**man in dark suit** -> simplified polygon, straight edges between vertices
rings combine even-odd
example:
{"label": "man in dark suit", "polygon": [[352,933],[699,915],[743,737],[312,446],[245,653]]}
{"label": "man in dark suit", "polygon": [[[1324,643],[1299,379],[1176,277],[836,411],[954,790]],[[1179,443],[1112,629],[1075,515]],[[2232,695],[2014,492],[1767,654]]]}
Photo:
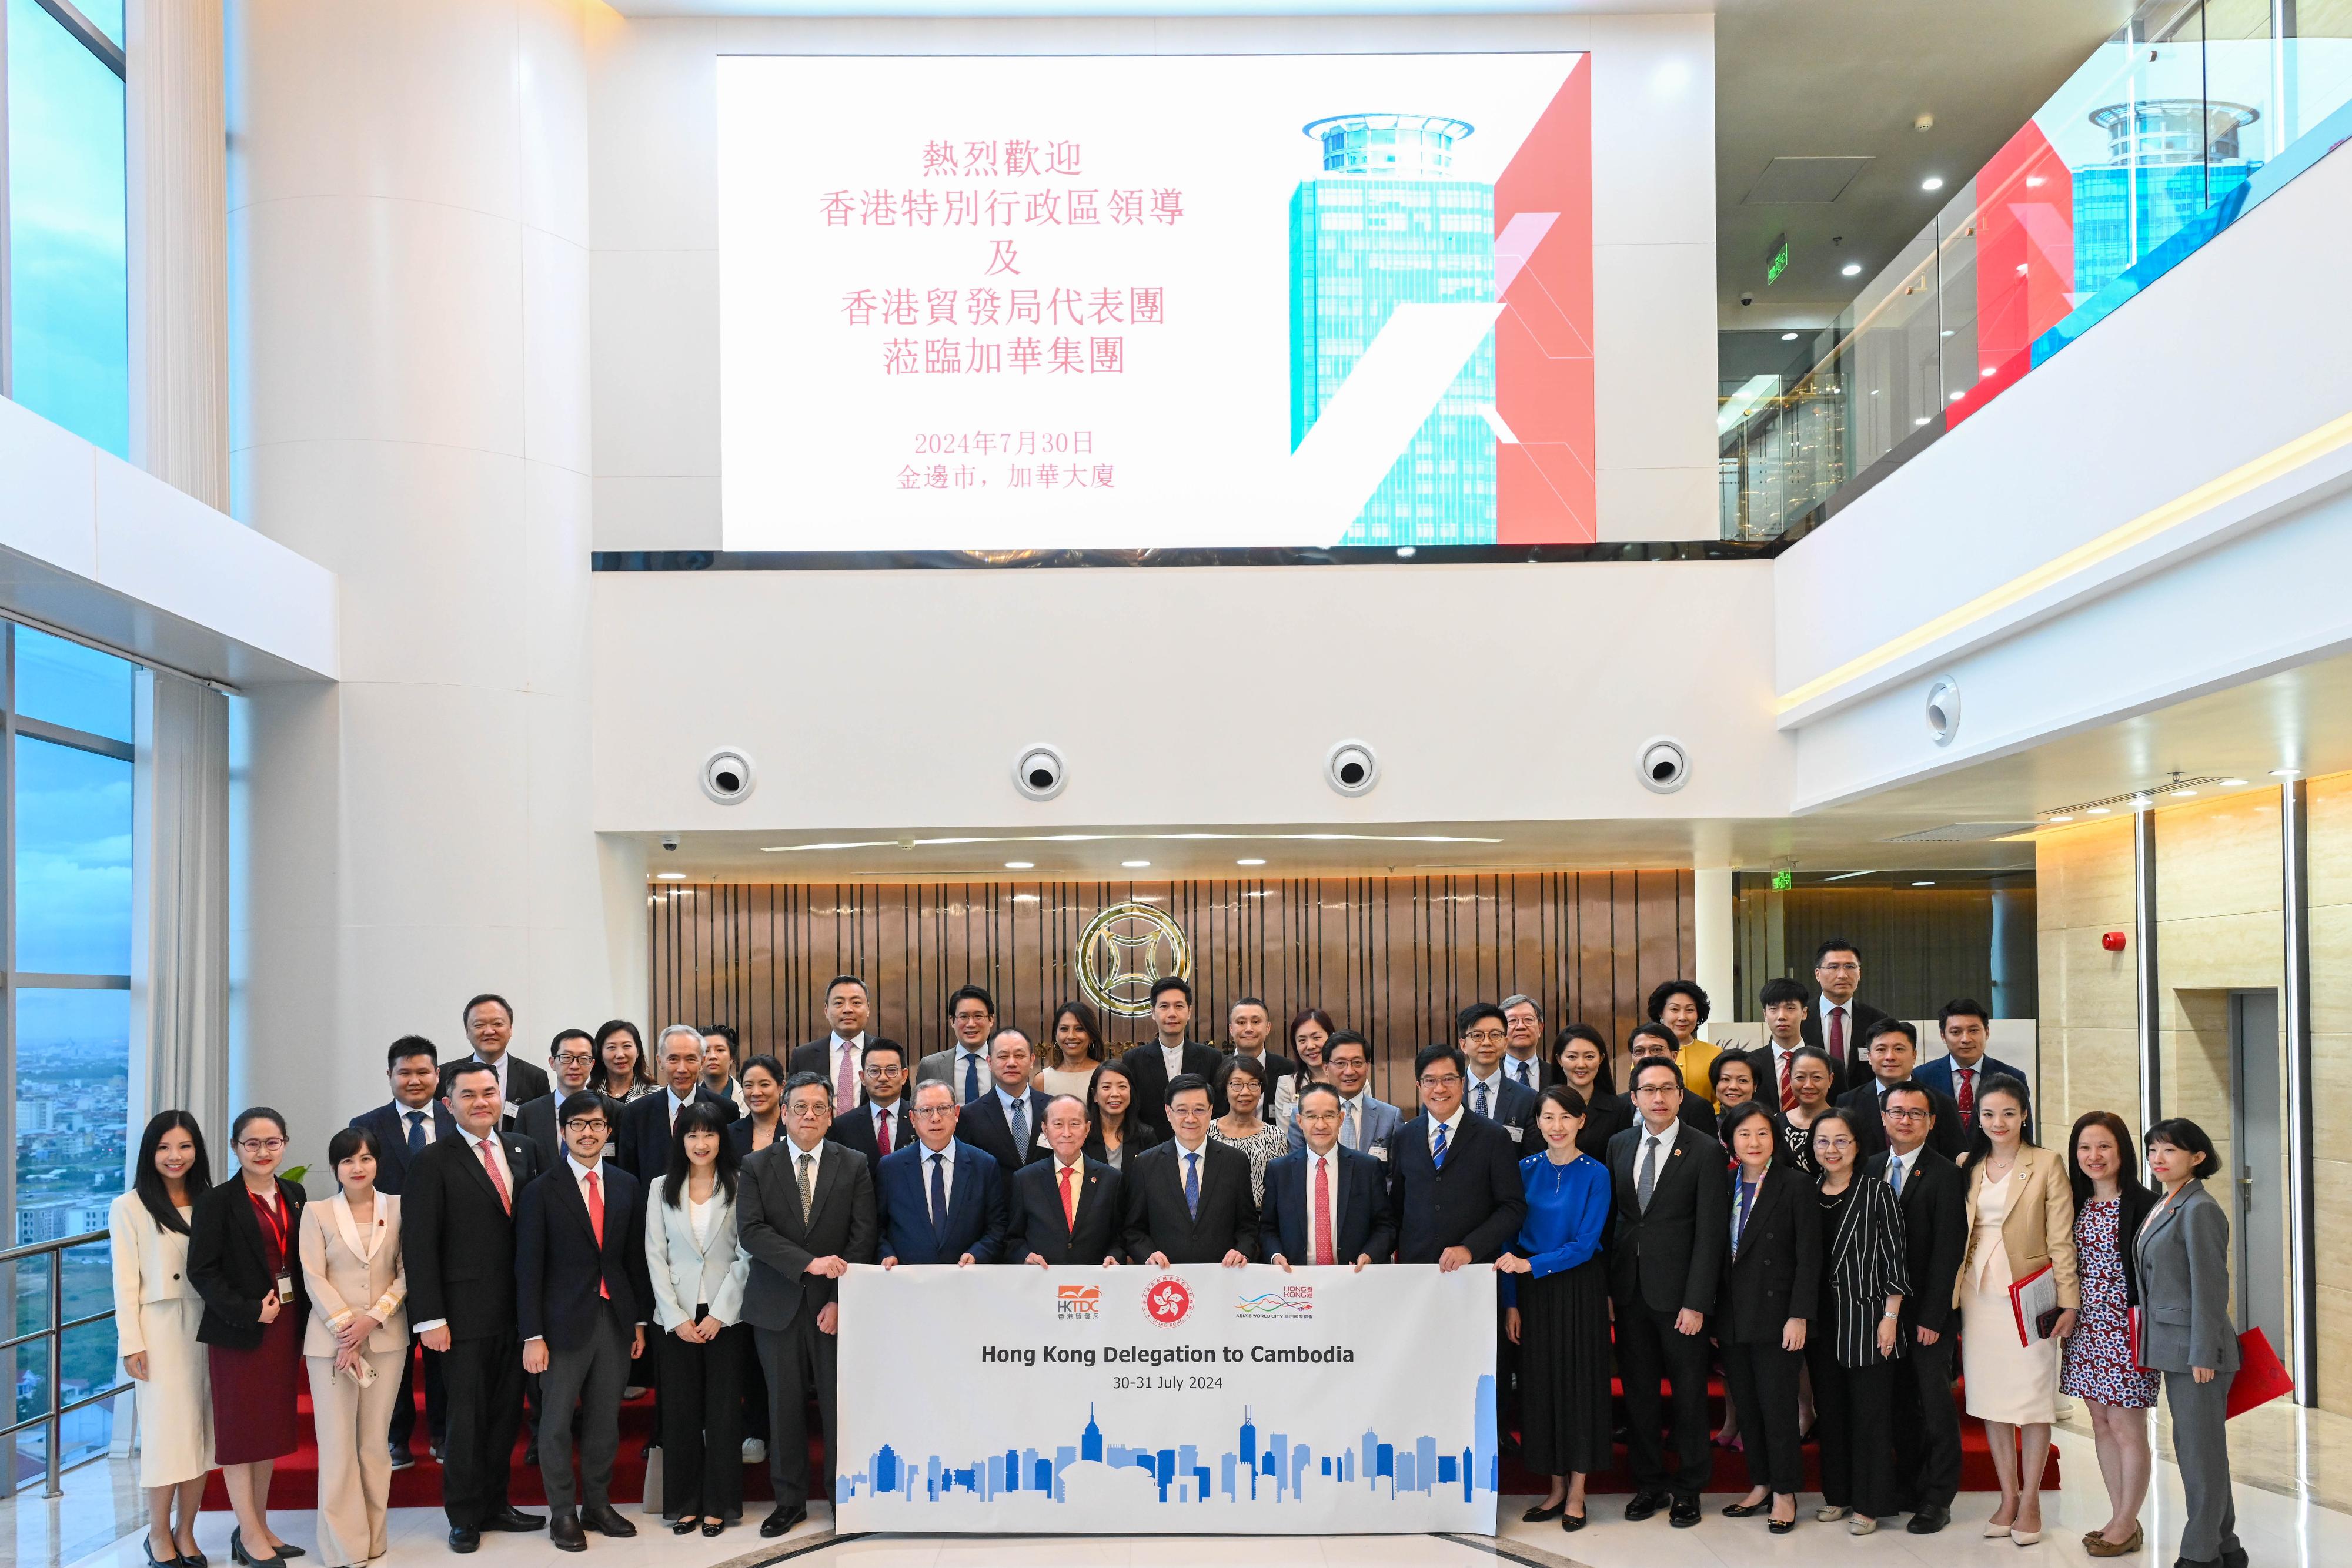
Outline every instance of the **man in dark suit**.
{"label": "man in dark suit", "polygon": [[516,1511],[509,1498],[509,1465],[521,1413],[523,1372],[518,1321],[513,1210],[516,1196],[541,1174],[535,1149],[529,1141],[501,1129],[498,1074],[486,1061],[462,1061],[449,1076],[447,1103],[457,1127],[416,1159],[406,1174],[403,1191],[402,1243],[414,1326],[426,1349],[442,1354],[449,1395],[442,1488],[452,1550],[464,1553],[478,1551],[481,1531],[536,1531],[545,1519]]}
{"label": "man in dark suit", "polygon": [[[814,1073],[793,1074],[786,1082],[782,1127],[785,1134],[744,1165],[739,1181],[740,1240],[751,1260],[742,1312],[751,1325],[770,1396],[769,1464],[776,1507],[761,1527],[762,1537],[778,1537],[806,1518],[810,1486],[805,1409],[812,1391],[819,1403],[829,1470],[837,1456],[837,1285],[850,1265],[876,1260],[878,1228],[872,1173],[863,1158],[824,1138],[832,1115],[830,1088]],[[825,1498],[834,1495],[830,1475],[817,1478]]]}
{"label": "man in dark suit", "polygon": [[546,1074],[536,1066],[515,1058],[509,1051],[514,1032],[514,1015],[505,998],[494,993],[483,993],[469,999],[463,1009],[462,1022],[473,1050],[470,1056],[440,1064],[441,1096],[449,1098],[452,1075],[466,1060],[490,1064],[499,1081],[503,1116],[510,1119],[518,1114],[520,1104],[549,1093],[551,1086]]}
{"label": "man in dark suit", "polygon": [[[1614,1237],[1609,1257],[1618,1356],[1630,1422],[1629,1465],[1638,1491],[1624,1511],[1627,1520],[1645,1520],[1671,1503],[1670,1521],[1678,1529],[1695,1526],[1700,1519],[1699,1495],[1711,1473],[1706,1316],[1716,1301],[1727,1237],[1730,1195],[1722,1145],[1679,1122],[1684,1089],[1679,1069],[1670,1058],[1648,1058],[1634,1063],[1630,1089],[1639,1120],[1612,1139],[1607,1155],[1614,1190]],[[1678,1470],[1669,1482],[1661,1440],[1661,1376],[1672,1384]]]}
{"label": "man in dark suit", "polygon": [[[551,1542],[562,1551],[584,1551],[586,1529],[614,1538],[634,1537],[636,1529],[613,1509],[608,1490],[618,1441],[618,1410],[633,1361],[644,1355],[651,1296],[644,1239],[645,1207],[641,1185],[603,1157],[612,1125],[604,1095],[577,1092],[564,1101],[561,1118],[566,1155],[524,1189],[516,1209],[516,1290],[524,1371],[540,1377],[541,1392],[541,1469],[551,1511]],[[575,1493],[572,1453],[574,1408],[579,1412],[580,1477]]]}
{"label": "man in dark suit", "polygon": [[[1915,1031],[1907,1022],[1888,1019],[1874,1024],[1865,1050],[1871,1076],[1843,1095],[1837,1103],[1854,1113],[1857,1142],[1864,1158],[1885,1152],[1889,1145],[1885,1098],[1895,1085],[1911,1082],[1917,1050]],[[1966,1148],[1966,1139],[1956,1105],[1938,1091],[1919,1085],[1931,1101],[1933,1125],[1927,1145],[1949,1160],[1957,1160]]]}
{"label": "man in dark suit", "polygon": [[1465,1058],[1464,1102],[1470,1111],[1503,1126],[1515,1146],[1523,1145],[1526,1132],[1538,1113],[1538,1092],[1515,1082],[1505,1070],[1507,1038],[1507,1017],[1497,1004],[1476,1001],[1462,1009],[1457,1016],[1457,1041]]}
{"label": "man in dark suit", "polygon": [[[514,1122],[514,1130],[531,1140],[540,1153],[542,1168],[551,1169],[562,1163],[567,1144],[559,1125],[558,1108],[561,1102],[586,1090],[596,1061],[593,1036],[576,1029],[561,1031],[551,1044],[549,1061],[554,1082],[551,1092],[520,1106]],[[622,1109],[619,1103],[605,1097],[607,1117],[616,1134]]]}
{"label": "man in dark suit", "polygon": [[1502,1004],[1507,1030],[1506,1076],[1538,1095],[1545,1088],[1563,1081],[1559,1068],[1544,1061],[1544,1015],[1539,1003],[1531,995],[1517,994],[1506,998]]}
{"label": "man in dark suit", "polygon": [[1237,1268],[1258,1260],[1258,1209],[1252,1190],[1248,1158],[1237,1150],[1207,1137],[1213,1114],[1209,1085],[1196,1074],[1181,1074],[1168,1088],[1166,1108],[1171,1137],[1132,1158],[1123,1186],[1126,1251],[1131,1260],[1158,1267],[1186,1263],[1215,1263]]}
{"label": "man in dark suit", "polygon": [[[386,1059],[393,1100],[351,1119],[350,1125],[372,1131],[381,1152],[376,1186],[380,1191],[399,1196],[407,1169],[431,1144],[453,1131],[457,1124],[438,1097],[437,1048],[425,1037],[409,1035],[394,1041]],[[436,1459],[442,1451],[446,1427],[446,1389],[438,1354],[415,1351],[404,1359],[388,1431],[391,1468],[403,1470],[415,1465],[411,1443],[416,1417],[415,1393],[415,1367],[420,1353],[424,1361],[428,1444]]]}
{"label": "man in dark suit", "polygon": [[988,1044],[988,1062],[992,1080],[989,1091],[963,1109],[957,1134],[962,1141],[992,1155],[1007,1176],[1029,1163],[1051,1157],[1040,1143],[1044,1113],[1051,1097],[1029,1086],[1034,1059],[1030,1040],[1020,1030],[1008,1026],[999,1030]]}
{"label": "man in dark suit", "polygon": [[[1809,994],[1801,983],[1786,977],[1776,977],[1764,984],[1759,997],[1767,1030],[1766,1042],[1748,1054],[1756,1075],[1759,1097],[1786,1112],[1797,1103],[1791,1076],[1794,1053],[1812,1042]],[[1843,1065],[1832,1060],[1831,1096],[1833,1101],[1843,1095],[1852,1085]]]}
{"label": "man in dark suit", "polygon": [[876,1039],[864,1045],[860,1075],[865,1097],[855,1108],[837,1111],[828,1135],[833,1141],[865,1155],[870,1166],[910,1145],[915,1134],[907,1086],[908,1067],[904,1048],[893,1040]]}
{"label": "man in dark suit", "polygon": [[1915,1082],[1892,1084],[1885,1097],[1889,1147],[1864,1166],[1864,1179],[1885,1180],[1895,1188],[1904,1222],[1906,1278],[1910,1285],[1900,1310],[1899,1331],[1909,1341],[1908,1371],[1896,1375],[1895,1415],[1896,1474],[1911,1484],[1909,1533],[1932,1534],[1947,1525],[1961,1477],[1961,1434],[1950,1383],[1958,1316],[1951,1301],[1968,1242],[1967,1178],[1933,1144],[1936,1096]]}
{"label": "man in dark suit", "polygon": [[1024,1166],[1011,1177],[1008,1197],[1009,1228],[1003,1250],[1004,1260],[1046,1267],[1063,1263],[1118,1265],[1124,1221],[1121,1172],[1106,1163],[1084,1156],[1089,1122],[1084,1102],[1065,1094],[1049,1101],[1044,1120],[1052,1158]]}
{"label": "man in dark suit", "polygon": [[1377,1158],[1345,1148],[1339,1142],[1341,1099],[1336,1087],[1314,1082],[1300,1096],[1296,1122],[1305,1145],[1271,1162],[1265,1176],[1261,1233],[1268,1261],[1288,1271],[1297,1264],[1314,1266],[1349,1265],[1358,1270],[1374,1262],[1386,1262],[1394,1249],[1395,1231],[1389,1209],[1386,1176]]}
{"label": "man in dark suit", "polygon": [[1860,1054],[1872,1027],[1890,1015],[1856,998],[1861,976],[1861,958],[1853,942],[1834,936],[1818,946],[1814,962],[1814,977],[1819,988],[1818,1001],[1804,1022],[1804,1041],[1826,1051],[1847,1085],[1858,1081],[1864,1071]]}
{"label": "man in dark suit", "polygon": [[954,1137],[960,1111],[951,1085],[931,1081],[917,1089],[914,1116],[917,1142],[883,1158],[874,1170],[881,1266],[954,1264],[961,1268],[1000,1261],[1009,1224],[1003,1168],[992,1155]]}
{"label": "man in dark suit", "polygon": [[1463,1102],[1466,1061],[1458,1048],[1440,1043],[1423,1048],[1414,1063],[1423,1112],[1390,1134],[1387,1162],[1391,1211],[1398,1232],[1396,1260],[1402,1264],[1435,1264],[1444,1272],[1471,1264],[1489,1264],[1517,1235],[1525,1218],[1525,1198],[1514,1145],[1498,1124],[1472,1114]]}
{"label": "man in dark suit", "polygon": [[667,1172],[676,1118],[688,1103],[703,1103],[721,1107],[721,1115],[731,1124],[739,1113],[731,1101],[711,1092],[701,1081],[703,1049],[701,1031],[690,1025],[674,1024],[664,1028],[656,1043],[656,1061],[666,1086],[658,1092],[644,1095],[625,1106],[621,1118],[621,1136],[613,1155],[621,1167],[648,1185]]}
{"label": "man in dark suit", "polygon": [[836,1120],[845,1118],[858,1103],[871,1010],[867,988],[861,977],[843,973],[829,980],[824,998],[824,1010],[830,1027],[826,1036],[794,1048],[787,1062],[788,1074],[812,1071],[824,1078],[835,1092]]}
{"label": "man in dark suit", "polygon": [[1194,1075],[1212,1087],[1213,1113],[1219,1099],[1213,1088],[1223,1057],[1213,1046],[1191,1042],[1185,1038],[1191,1017],[1192,995],[1189,982],[1177,976],[1163,976],[1153,983],[1150,993],[1151,1014],[1157,1039],[1130,1049],[1121,1059],[1133,1084],[1132,1114],[1140,1115],[1151,1125],[1156,1138],[1164,1142],[1171,1133],[1165,1106],[1168,1087],[1178,1076]]}
{"label": "man in dark suit", "polygon": [[1964,1131],[1974,1133],[1976,1098],[1994,1076],[2015,1078],[2025,1090],[2024,1136],[2034,1136],[2031,1101],[2032,1081],[2023,1069],[1989,1056],[1990,1014],[1981,1003],[1963,998],[1947,1003],[1939,1011],[1938,1030],[1948,1055],[1921,1065],[1914,1071],[1915,1080],[1950,1097],[1957,1106]]}
{"label": "man in dark suit", "polygon": [[[1671,1027],[1660,1022],[1644,1022],[1635,1028],[1628,1040],[1633,1070],[1637,1070],[1645,1058],[1662,1058],[1680,1068],[1680,1044]],[[1711,1138],[1717,1137],[1718,1124],[1709,1100],[1685,1092],[1677,1113],[1678,1119],[1694,1131]]]}
{"label": "man in dark suit", "polygon": [[[1296,1061],[1268,1046],[1274,1024],[1265,1003],[1256,997],[1244,997],[1234,1002],[1229,1011],[1229,1033],[1234,1059],[1246,1058],[1256,1063],[1265,1072],[1265,1096],[1261,1108],[1261,1115],[1271,1121],[1276,1086],[1297,1072]],[[1223,1115],[1225,1108],[1219,1103],[1216,1113]]]}

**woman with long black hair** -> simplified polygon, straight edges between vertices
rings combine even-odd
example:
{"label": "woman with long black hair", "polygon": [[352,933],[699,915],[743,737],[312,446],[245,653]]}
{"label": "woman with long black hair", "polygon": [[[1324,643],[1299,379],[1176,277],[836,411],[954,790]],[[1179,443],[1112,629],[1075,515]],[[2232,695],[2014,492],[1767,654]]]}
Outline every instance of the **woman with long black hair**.
{"label": "woman with long black hair", "polygon": [[1133,1077],[1120,1061],[1114,1060],[1104,1062],[1096,1071],[1087,1098],[1089,1129],[1084,1154],[1122,1170],[1133,1156],[1157,1142],[1149,1119],[1134,1103]]}
{"label": "woman with long black hair", "polygon": [[185,1110],[165,1110],[152,1116],[140,1139],[132,1189],[113,1200],[110,1213],[116,1331],[123,1367],[133,1380],[140,1437],[139,1479],[149,1506],[148,1562],[205,1565],[194,1533],[205,1480],[214,1462],[208,1366],[197,1339],[204,1302],[186,1274],[193,1206],[210,1186],[208,1160],[200,1127]]}
{"label": "woman with long black hair", "polygon": [[674,1128],[669,1162],[644,1228],[648,1272],[659,1328],[664,1514],[678,1535],[699,1530],[713,1538],[741,1516],[741,1393],[749,1330],[740,1318],[749,1262],[740,1247],[736,1204],[740,1160],[719,1106],[697,1102],[683,1109]]}

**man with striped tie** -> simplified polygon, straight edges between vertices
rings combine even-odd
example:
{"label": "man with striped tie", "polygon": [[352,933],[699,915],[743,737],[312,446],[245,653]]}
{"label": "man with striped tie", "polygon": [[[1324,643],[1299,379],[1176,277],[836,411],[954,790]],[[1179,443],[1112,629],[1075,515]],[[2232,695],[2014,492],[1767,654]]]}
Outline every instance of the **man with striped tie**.
{"label": "man with striped tie", "polygon": [[1439,1042],[1421,1050],[1414,1069],[1423,1111],[1391,1133],[1387,1145],[1391,1206],[1399,1229],[1397,1262],[1437,1265],[1444,1272],[1472,1264],[1490,1264],[1517,1235],[1525,1218],[1525,1191],[1517,1168],[1517,1146],[1497,1124],[1471,1114],[1463,1102],[1468,1065],[1460,1049]]}

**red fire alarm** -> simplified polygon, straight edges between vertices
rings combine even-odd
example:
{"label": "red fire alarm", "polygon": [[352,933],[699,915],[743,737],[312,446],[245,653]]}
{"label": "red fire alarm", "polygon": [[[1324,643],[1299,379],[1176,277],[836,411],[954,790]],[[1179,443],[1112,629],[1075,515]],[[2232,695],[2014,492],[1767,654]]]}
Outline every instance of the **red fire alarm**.
{"label": "red fire alarm", "polygon": [[2108,952],[2122,952],[2126,946],[2126,935],[2121,931],[2110,931],[2104,934],[2101,940],[2103,947]]}

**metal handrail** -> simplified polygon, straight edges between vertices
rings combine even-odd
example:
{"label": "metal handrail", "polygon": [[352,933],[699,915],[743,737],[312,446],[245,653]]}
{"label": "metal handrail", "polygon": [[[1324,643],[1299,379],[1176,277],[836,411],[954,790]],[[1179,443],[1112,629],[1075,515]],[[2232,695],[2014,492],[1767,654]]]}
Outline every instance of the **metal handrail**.
{"label": "metal handrail", "polygon": [[[107,1389],[62,1404],[62,1339],[67,1333],[118,1316],[114,1307],[68,1322],[63,1315],[63,1252],[109,1239],[111,1232],[101,1229],[52,1240],[0,1249],[0,1268],[44,1256],[49,1256],[47,1326],[4,1342],[0,1349],[9,1349],[44,1338],[48,1341],[47,1412],[0,1428],[0,1438],[12,1452],[16,1434],[44,1425],[47,1429],[45,1497],[62,1497],[61,1425],[65,1416],[131,1390],[135,1383],[127,1377]],[[14,1495],[13,1457],[5,1471],[0,1471],[0,1497]]]}

